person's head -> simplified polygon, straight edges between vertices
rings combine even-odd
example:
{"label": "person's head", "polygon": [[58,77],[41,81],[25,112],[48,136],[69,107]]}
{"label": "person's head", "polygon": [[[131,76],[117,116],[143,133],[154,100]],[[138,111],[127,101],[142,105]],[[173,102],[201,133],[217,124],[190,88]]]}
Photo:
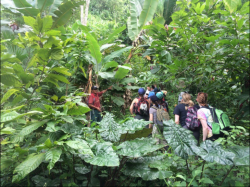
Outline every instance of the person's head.
{"label": "person's head", "polygon": [[98,87],[96,86],[92,86],[91,89],[92,94],[93,93],[97,93],[98,91]]}
{"label": "person's head", "polygon": [[145,93],[145,89],[143,88],[139,88],[138,91],[139,96],[142,97],[143,97]]}
{"label": "person's head", "polygon": [[200,104],[199,105],[203,106],[207,106],[207,100],[208,94],[207,93],[199,92],[197,96],[197,97],[196,101]]}
{"label": "person's head", "polygon": [[190,108],[191,107],[195,105],[194,104],[192,100],[191,99],[191,95],[187,93],[183,93],[185,94],[182,94],[182,98],[181,103],[188,104]]}
{"label": "person's head", "polygon": [[155,88],[154,90],[155,94],[161,91],[160,88]]}
{"label": "person's head", "polygon": [[151,91],[151,87],[147,87],[147,91]]}
{"label": "person's head", "polygon": [[155,87],[153,84],[151,87],[151,91],[152,91],[156,88]]}
{"label": "person's head", "polygon": [[156,95],[159,100],[162,100],[163,96],[164,97],[162,92],[157,92]]}
{"label": "person's head", "polygon": [[156,105],[158,105],[158,100],[159,100],[157,96],[154,95],[150,97],[152,103]]}
{"label": "person's head", "polygon": [[155,95],[155,93],[151,91],[152,92],[149,92],[148,98],[150,98]]}

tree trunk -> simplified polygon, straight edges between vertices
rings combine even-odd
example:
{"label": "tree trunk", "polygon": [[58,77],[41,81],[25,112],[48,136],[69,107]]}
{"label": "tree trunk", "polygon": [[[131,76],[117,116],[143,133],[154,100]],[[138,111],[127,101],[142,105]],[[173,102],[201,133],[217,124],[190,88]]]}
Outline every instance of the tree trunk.
{"label": "tree trunk", "polygon": [[85,8],[85,12],[84,10],[84,6],[82,5],[80,5],[81,11],[81,21],[82,25],[87,26],[87,21],[89,6],[90,0],[86,0]]}

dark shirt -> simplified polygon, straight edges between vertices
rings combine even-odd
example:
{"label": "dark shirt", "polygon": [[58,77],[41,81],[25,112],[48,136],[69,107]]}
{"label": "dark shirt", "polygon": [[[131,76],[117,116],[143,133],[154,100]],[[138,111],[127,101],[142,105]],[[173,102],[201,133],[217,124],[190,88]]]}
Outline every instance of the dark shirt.
{"label": "dark shirt", "polygon": [[186,125],[185,120],[187,116],[187,109],[186,111],[185,106],[189,106],[186,104],[186,105],[182,103],[178,105],[177,105],[174,110],[173,114],[175,115],[179,115],[179,120],[182,127]]}
{"label": "dark shirt", "polygon": [[194,107],[198,109],[196,110],[200,109],[200,106],[198,104],[195,104]]}

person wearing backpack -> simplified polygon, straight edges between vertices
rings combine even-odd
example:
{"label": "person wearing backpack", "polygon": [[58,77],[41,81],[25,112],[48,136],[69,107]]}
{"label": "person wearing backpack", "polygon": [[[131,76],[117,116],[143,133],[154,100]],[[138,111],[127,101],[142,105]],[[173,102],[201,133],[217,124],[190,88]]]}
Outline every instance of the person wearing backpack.
{"label": "person wearing backpack", "polygon": [[159,101],[159,105],[161,105],[164,109],[165,111],[169,113],[168,103],[164,100],[164,96],[162,92],[158,92],[156,95],[159,100],[158,103]]}
{"label": "person wearing backpack", "polygon": [[134,118],[137,119],[145,119],[143,120],[148,121],[149,117],[149,103],[147,99],[145,97],[144,99],[145,90],[142,88],[141,87],[138,91],[139,97],[135,98],[131,104],[130,107],[130,111],[131,115],[135,115]]}
{"label": "person wearing backpack", "polygon": [[181,97],[182,97],[180,104],[178,104],[175,108],[173,113],[175,116],[175,123],[179,125],[179,124],[184,128],[189,130],[192,131],[194,136],[198,143],[199,143],[200,131],[201,126],[197,116],[197,110],[194,106],[194,104],[192,100],[191,99],[191,95],[187,93],[183,93]]}
{"label": "person wearing backpack", "polygon": [[206,139],[214,141],[220,137],[224,136],[222,135],[224,134],[219,131],[222,130],[227,130],[228,127],[229,129],[230,123],[228,116],[222,111],[208,106],[207,101],[208,94],[207,93],[199,92],[196,101],[197,99],[198,105],[199,103],[200,108],[197,113],[198,118],[201,122],[203,130],[203,141],[207,140]]}
{"label": "person wearing backpack", "polygon": [[167,143],[163,135],[163,121],[165,120],[169,120],[169,116],[167,112],[164,110],[162,106],[161,105],[159,109],[158,107],[159,105],[158,100],[159,100],[157,96],[153,95],[150,99],[151,99],[152,105],[150,108],[149,113],[149,121],[152,121],[153,123],[154,124],[149,124],[149,128],[153,128],[152,132],[152,136],[157,139],[157,144],[165,144]]}

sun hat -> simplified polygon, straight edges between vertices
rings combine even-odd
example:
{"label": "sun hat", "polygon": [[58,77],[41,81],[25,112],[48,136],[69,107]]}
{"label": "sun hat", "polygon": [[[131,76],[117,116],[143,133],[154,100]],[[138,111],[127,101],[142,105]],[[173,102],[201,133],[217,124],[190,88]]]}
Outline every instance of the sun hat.
{"label": "sun hat", "polygon": [[145,93],[145,89],[144,88],[140,88],[139,87],[138,92],[140,95],[144,95]]}

